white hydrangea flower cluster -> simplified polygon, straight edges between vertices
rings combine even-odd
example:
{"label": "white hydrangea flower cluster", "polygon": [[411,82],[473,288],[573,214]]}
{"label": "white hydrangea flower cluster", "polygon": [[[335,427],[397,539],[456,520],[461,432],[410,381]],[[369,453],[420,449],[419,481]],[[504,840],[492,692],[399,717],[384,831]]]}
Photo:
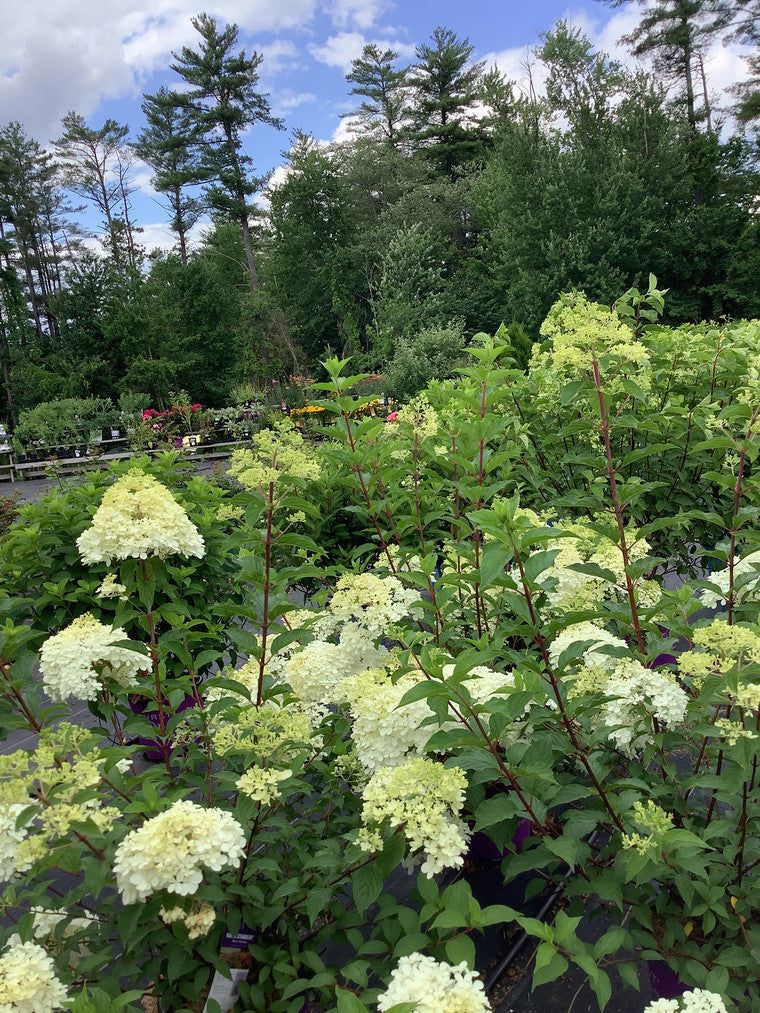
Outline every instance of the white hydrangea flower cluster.
{"label": "white hydrangea flower cluster", "polygon": [[314,640],[288,658],[283,667],[284,677],[296,695],[306,702],[327,703],[335,701],[337,688],[342,679],[368,669],[381,667],[390,654],[384,647],[376,647],[364,628],[353,622],[346,622],[340,629],[340,642],[336,644],[323,640]]}
{"label": "white hydrangea flower cluster", "polygon": [[326,641],[314,640],[290,658],[284,668],[284,676],[296,695],[302,699],[317,702],[328,702],[334,699],[339,682],[350,673],[346,668],[344,655],[339,644],[334,644]]}
{"label": "white hydrangea flower cluster", "polygon": [[126,602],[128,596],[126,586],[118,581],[115,573],[108,573],[99,587],[96,592],[97,596],[103,598],[111,598],[115,597]]}
{"label": "white hydrangea flower cluster", "polygon": [[[472,667],[468,672],[464,684],[476,704],[484,704],[498,693],[515,688],[515,679],[513,673],[503,673],[494,671],[486,666],[481,665]],[[451,678],[455,670],[455,664],[449,664],[442,667],[442,675],[445,680]],[[526,715],[530,709],[528,704],[525,709]]]}
{"label": "white hydrangea flower cluster", "polygon": [[243,829],[230,813],[220,809],[206,809],[188,800],[182,800],[127,835],[116,850],[114,866],[118,889],[125,904],[144,901],[157,889],[181,895],[192,895],[202,883],[204,867],[216,872],[226,868],[237,868],[245,852],[246,839]]}
{"label": "white hydrangea flower cluster", "polygon": [[[486,666],[474,666],[468,673],[462,684],[468,691],[475,705],[484,705],[496,696],[504,696],[517,689],[514,674],[510,672],[504,673],[494,671]],[[499,733],[499,743],[505,748],[517,742],[526,729],[524,719],[530,712],[536,700],[531,700],[525,705],[522,717],[507,724]],[[455,668],[454,664],[443,666],[442,673],[444,679],[452,678]],[[556,702],[549,697],[542,702],[551,709],[556,709]]]}
{"label": "white hydrangea flower cluster", "polygon": [[728,1013],[725,1003],[720,995],[700,988],[685,992],[681,997],[670,999],[659,999],[649,1004],[643,1013]]}
{"label": "white hydrangea flower cluster", "polygon": [[403,676],[394,683],[384,669],[371,669],[342,679],[337,688],[336,697],[348,703],[353,719],[351,734],[364,769],[371,774],[385,767],[392,767],[403,763],[409,754],[421,756],[433,729],[422,724],[432,713],[423,699],[398,707],[399,702],[407,691],[422,679],[412,674]]}
{"label": "white hydrangea flower cluster", "polygon": [[486,996],[483,983],[464,961],[455,966],[440,962],[429,956],[417,952],[400,958],[393,972],[387,990],[378,997],[377,1013],[384,1013],[399,1003],[416,1002],[415,1013],[488,1013],[492,1008]]}
{"label": "white hydrangea flower cluster", "polygon": [[670,726],[683,722],[689,698],[671,673],[660,669],[648,669],[634,659],[623,659],[617,663],[612,671],[603,667],[585,668],[573,677],[569,691],[570,697],[589,692],[601,692],[608,698],[589,716],[593,726],[610,729],[610,739],[620,751],[631,757],[639,753],[652,738],[652,717],[656,718],[661,725]]}
{"label": "white hydrangea flower cluster", "polygon": [[90,612],[76,618],[69,626],[47,639],[40,648],[40,667],[46,692],[54,701],[64,701],[70,696],[80,700],[95,700],[102,689],[104,679],[111,679],[123,686],[133,686],[140,671],[146,667],[146,657],[128,648],[115,646],[113,642],[128,639],[123,630],[102,624]]}
{"label": "white hydrangea flower cluster", "polygon": [[144,559],[152,555],[164,558],[174,554],[202,558],[205,552],[204,540],[186,513],[167,488],[152,476],[133,467],[107,490],[93,518],[92,524],[76,541],[82,561],[89,564],[134,558]]}
{"label": "white hydrangea flower cluster", "polygon": [[67,950],[68,966],[74,971],[81,960],[90,954],[87,937],[81,939],[75,948],[65,943],[68,938],[83,931],[92,931],[98,923],[98,917],[85,911],[85,917],[71,917],[67,911],[35,907],[31,909],[33,913],[33,931],[35,939],[44,940],[45,949],[49,952],[58,953]]}
{"label": "white hydrangea flower cluster", "polygon": [[16,824],[19,816],[27,806],[20,803],[0,804],[0,884],[9,881],[15,873],[26,871],[31,867],[31,856],[23,854],[19,847],[28,835],[27,827],[23,826],[17,828]]}
{"label": "white hydrangea flower cluster", "polygon": [[271,804],[279,795],[279,784],[293,776],[292,770],[279,770],[268,768],[252,767],[237,780],[236,786],[240,792],[253,800],[265,805]]}
{"label": "white hydrangea flower cluster", "polygon": [[464,771],[457,767],[446,767],[424,757],[412,757],[397,767],[383,768],[372,776],[363,791],[362,825],[357,842],[364,851],[382,850],[382,837],[378,829],[385,823],[393,829],[401,828],[410,846],[411,854],[421,852],[424,858],[420,871],[429,878],[449,867],[461,867],[471,832],[459,816],[464,800],[467,783]]}
{"label": "white hydrangea flower cluster", "polygon": [[628,647],[624,641],[591,622],[583,622],[568,626],[559,633],[549,647],[549,655],[552,665],[556,665],[562,653],[575,644],[588,641],[593,645],[586,648],[581,657],[575,664],[584,664],[589,667],[600,667],[613,671],[619,659],[606,652],[603,648],[610,647],[627,651]]}
{"label": "white hydrangea flower cluster", "polygon": [[38,907],[32,907],[34,938],[41,939],[46,939],[54,933],[62,921],[66,923],[62,934],[64,938],[83,930],[92,929],[93,923],[97,924],[98,920],[96,916],[88,913],[85,917],[71,917],[68,911]]}
{"label": "white hydrangea flower cluster", "polygon": [[19,936],[15,935],[9,939],[8,948],[0,957],[0,1013],[55,1013],[68,998],[67,988],[56,976],[53,960],[40,945],[30,942],[22,943]]}
{"label": "white hydrangea flower cluster", "polygon": [[208,903],[194,901],[189,910],[177,906],[169,908],[161,906],[160,916],[167,925],[180,921],[184,924],[188,932],[188,938],[192,940],[206,935],[212,929],[216,919],[215,909]]}
{"label": "white hydrangea flower cluster", "polygon": [[376,638],[386,635],[390,626],[399,622],[412,612],[414,604],[419,602],[419,591],[413,588],[405,588],[397,578],[391,575],[381,576],[370,573],[346,574],[338,581],[329,607],[334,618],[344,622],[353,621],[362,627],[371,637]]}
{"label": "white hydrangea flower cluster", "polygon": [[[578,521],[564,521],[560,524],[564,535],[547,540],[546,550],[558,550],[553,565],[541,574],[541,584],[545,589],[550,607],[555,610],[589,607],[618,593],[626,593],[626,578],[623,557],[619,546],[611,539]],[[629,526],[626,531],[629,564],[646,557],[651,551],[647,540],[639,538],[635,528]],[[660,589],[656,582],[640,580],[636,584],[640,603],[648,605],[656,603],[660,596]],[[612,573],[615,577],[612,581],[570,569],[573,564],[592,564]]]}
{"label": "white hydrangea flower cluster", "polygon": [[[740,604],[748,600],[754,600],[760,592],[760,551],[756,551],[742,558],[735,557],[733,570],[734,590],[734,604]],[[720,588],[720,592],[707,588],[701,590],[701,600],[704,607],[710,609],[727,605],[730,579],[730,569],[727,563],[725,568],[715,573],[709,575],[709,582],[716,585]]]}

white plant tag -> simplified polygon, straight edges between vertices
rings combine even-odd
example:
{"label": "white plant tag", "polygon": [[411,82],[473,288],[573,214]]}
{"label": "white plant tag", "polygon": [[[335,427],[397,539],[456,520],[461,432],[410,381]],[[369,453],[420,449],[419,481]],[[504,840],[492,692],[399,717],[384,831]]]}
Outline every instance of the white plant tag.
{"label": "white plant tag", "polygon": [[229,1013],[239,993],[238,983],[248,977],[248,969],[242,969],[230,968],[231,979],[226,978],[219,971],[215,972],[210,991],[205,1005],[203,1013],[209,1013],[209,1000],[214,999],[218,1003],[222,1013]]}

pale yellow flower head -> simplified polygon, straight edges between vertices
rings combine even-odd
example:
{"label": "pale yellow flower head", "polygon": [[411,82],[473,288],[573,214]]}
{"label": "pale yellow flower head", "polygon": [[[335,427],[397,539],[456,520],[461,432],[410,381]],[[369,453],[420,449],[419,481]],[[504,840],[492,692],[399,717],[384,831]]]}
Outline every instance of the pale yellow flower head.
{"label": "pale yellow flower head", "polygon": [[421,953],[414,953],[407,956],[402,956],[392,974],[387,990],[378,997],[377,1013],[384,1013],[403,1002],[414,1002],[416,1013],[488,1013],[492,1008],[485,993],[483,982],[478,979],[477,972],[470,970],[465,962],[453,966]]}
{"label": "pale yellow flower head", "polygon": [[644,833],[623,834],[622,843],[624,849],[636,849],[644,852],[655,851],[661,847],[664,835],[674,827],[673,817],[651,800],[644,802],[638,801],[633,804],[632,811],[633,820],[637,829]]}
{"label": "pale yellow flower head", "polygon": [[94,700],[103,688],[103,679],[111,679],[123,686],[134,685],[139,671],[147,666],[144,655],[125,647],[113,645],[126,639],[125,631],[100,623],[90,612],[78,617],[65,629],[47,639],[40,648],[40,666],[45,690],[53,700],[62,701],[71,696],[81,700]]}
{"label": "pale yellow flower head", "polygon": [[228,811],[212,808],[206,809],[188,800],[174,802],[171,808],[150,819],[141,827],[128,834],[117,848],[113,867],[119,891],[125,904],[146,901],[156,890],[164,890],[183,896],[193,895],[201,884],[205,869],[216,871],[238,867],[245,851],[246,837],[242,827]]}
{"label": "pale yellow flower head", "polygon": [[164,558],[174,554],[202,558],[205,551],[203,538],[169,490],[152,476],[134,467],[107,490],[89,528],[77,540],[77,546],[83,561],[88,564],[133,558],[146,559],[149,555]]}
{"label": "pale yellow flower head", "polygon": [[568,367],[587,369],[593,360],[609,354],[640,367],[648,362],[648,354],[643,345],[637,341],[631,329],[622,322],[615,311],[591,301],[582,293],[575,292],[561,297],[553,306],[541,327],[541,335],[553,340],[552,362],[556,370]]}
{"label": "pale yellow flower head", "polygon": [[14,935],[9,940],[7,949],[0,956],[0,1012],[5,1013],[48,1013],[61,1009],[68,996],[66,987],[56,976],[53,960],[40,945],[32,942],[22,943],[18,935]]}
{"label": "pale yellow flower head", "polygon": [[321,467],[311,447],[293,427],[289,421],[283,420],[274,430],[263,430],[257,434],[252,449],[243,448],[235,450],[232,455],[229,471],[247,490],[266,493],[270,484],[279,485],[283,482],[303,481],[312,482],[318,481],[321,476]]}
{"label": "pale yellow flower head", "polygon": [[165,923],[170,924],[180,921],[184,924],[188,932],[188,938],[192,940],[207,935],[213,926],[216,919],[215,909],[207,902],[193,901],[188,911],[178,905],[171,908],[161,907],[160,916]]}
{"label": "pale yellow flower head", "polygon": [[381,768],[372,776],[363,791],[362,826],[359,831],[358,844],[364,851],[381,851],[383,844],[380,828],[387,824],[393,829],[401,828],[407,840],[412,855],[421,854],[424,859],[420,871],[429,878],[449,867],[461,867],[470,835],[469,829],[459,816],[464,800],[467,781],[464,771],[457,767],[446,767],[424,757],[412,757],[399,766]]}

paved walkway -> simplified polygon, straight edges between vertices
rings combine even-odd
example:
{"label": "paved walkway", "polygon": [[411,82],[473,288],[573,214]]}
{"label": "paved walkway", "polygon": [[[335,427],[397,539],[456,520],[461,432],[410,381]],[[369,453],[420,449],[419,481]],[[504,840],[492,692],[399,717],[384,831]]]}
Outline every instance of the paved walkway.
{"label": "paved walkway", "polygon": [[[58,486],[65,488],[70,485],[86,480],[87,472],[80,475],[70,475],[60,480],[55,478],[29,479],[12,483],[8,481],[0,481],[0,495],[12,495],[16,492],[22,502],[33,502],[46,492]],[[201,461],[195,462],[190,462],[196,464],[196,471],[202,475],[209,475],[218,461]]]}

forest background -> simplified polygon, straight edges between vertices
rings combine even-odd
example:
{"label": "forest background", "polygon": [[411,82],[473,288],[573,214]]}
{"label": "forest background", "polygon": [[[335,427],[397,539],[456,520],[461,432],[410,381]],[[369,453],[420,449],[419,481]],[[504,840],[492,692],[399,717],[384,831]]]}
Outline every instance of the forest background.
{"label": "forest background", "polygon": [[[387,390],[402,397],[453,371],[472,333],[507,327],[516,360],[525,365],[543,317],[560,292],[579,287],[593,300],[609,303],[653,273],[668,290],[668,323],[760,316],[760,228],[758,198],[760,103],[760,0],[609,0],[636,10],[640,20],[623,43],[650,68],[631,69],[595,50],[586,35],[561,20],[537,44],[533,63],[546,88],[522,87],[475,59],[470,40],[438,26],[407,61],[393,50],[369,43],[347,73],[346,140],[326,146],[299,132],[290,134],[286,168],[272,184],[260,176],[248,149],[256,125],[282,126],[260,86],[261,54],[241,48],[236,27],[200,13],[194,20],[195,43],[172,54],[176,86],[143,95],[144,128],[134,136],[116,120],[90,124],[75,110],[66,115],[53,148],[47,150],[15,121],[0,127],[0,420],[12,426],[22,411],[57,397],[97,397],[165,407],[180,388],[205,405],[224,405],[241,382],[262,389],[311,372],[325,355],[352,356],[352,369],[384,372]],[[137,159],[149,165],[176,240],[174,252],[145,252],[131,201]],[[750,77],[717,109],[713,103],[703,54],[712,46],[739,42],[747,48]],[[82,223],[96,213],[101,247],[94,250]],[[202,218],[210,220],[200,243],[189,241]]]}

